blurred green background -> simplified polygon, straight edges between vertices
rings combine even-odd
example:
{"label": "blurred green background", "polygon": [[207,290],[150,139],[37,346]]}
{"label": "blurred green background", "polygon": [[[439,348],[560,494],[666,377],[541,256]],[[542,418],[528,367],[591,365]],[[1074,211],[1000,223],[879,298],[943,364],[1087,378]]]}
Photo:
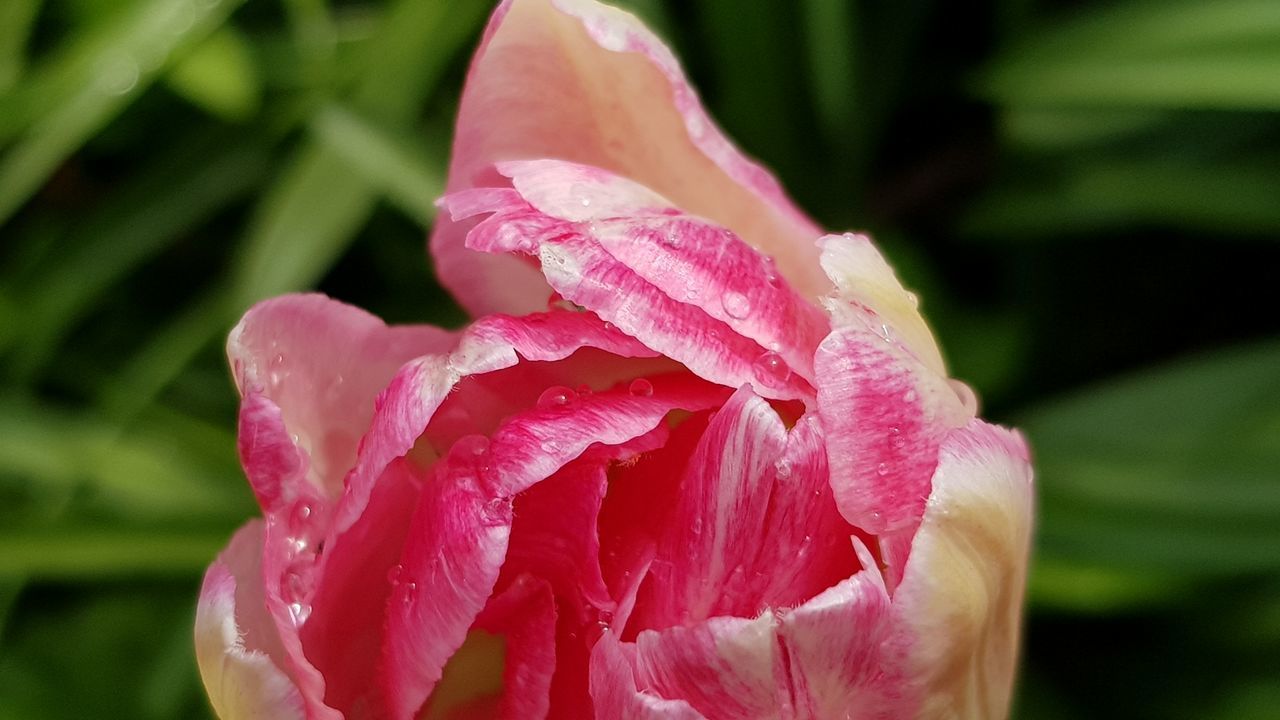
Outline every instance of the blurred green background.
{"label": "blurred green background", "polygon": [[[1280,103],[1280,2],[1269,0],[1050,2],[1046,1],[636,0],[627,3],[674,45],[713,113],[745,149],[774,168],[799,202],[830,228],[870,229],[924,302],[956,373],[978,387],[990,417],[1026,428],[1038,456],[1040,513],[1018,718],[1280,718]],[[315,286],[393,320],[460,324],[464,317],[434,282],[424,251],[466,62],[489,6],[467,0],[0,0],[0,718],[207,718],[188,637],[200,572],[236,526],[256,511],[234,457],[235,398],[221,352],[226,331],[254,299]]]}

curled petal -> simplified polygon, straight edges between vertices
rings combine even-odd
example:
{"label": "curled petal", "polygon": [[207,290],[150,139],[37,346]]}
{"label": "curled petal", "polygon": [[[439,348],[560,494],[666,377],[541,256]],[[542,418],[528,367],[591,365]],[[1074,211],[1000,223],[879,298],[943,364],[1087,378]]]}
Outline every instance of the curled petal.
{"label": "curled petal", "polygon": [[[259,303],[247,312],[228,338],[227,351],[237,385],[247,402],[241,416],[241,451],[252,482],[265,511],[283,495],[286,503],[303,490],[287,488],[282,484],[302,475],[326,497],[334,498],[341,492],[344,473],[354,464],[357,443],[373,415],[373,400],[404,362],[421,355],[448,350],[454,342],[452,333],[429,326],[389,327],[372,314],[317,294],[284,296]],[[269,437],[296,447],[263,448],[255,439]],[[259,466],[259,457],[276,465]]]}
{"label": "curled petal", "polygon": [[825,302],[834,326],[866,323],[867,310],[904,345],[917,360],[934,373],[946,376],[945,365],[931,331],[919,311],[917,297],[905,289],[879,251],[867,236],[854,234],[824,236],[819,242],[821,250],[821,266],[834,285],[835,291]]}
{"label": "curled petal", "polygon": [[903,579],[894,596],[894,608],[908,653],[906,671],[925,691],[921,717],[1006,717],[1016,662],[1033,511],[1032,474],[1026,445],[1018,433],[975,420],[948,435],[941,449],[933,492],[913,544]]}
{"label": "curled petal", "polygon": [[683,700],[707,717],[728,720],[765,720],[782,717],[780,712],[785,701],[784,671],[779,661],[779,645],[775,632],[776,618],[767,612],[753,620],[734,617],[714,617],[692,626],[641,632],[635,642],[634,661],[638,686],[661,697]]}
{"label": "curled petal", "polygon": [[215,713],[224,720],[249,720],[304,717],[302,700],[296,687],[278,663],[283,654],[270,619],[264,616],[260,568],[262,530],[260,521],[253,521],[236,533],[231,542],[208,569],[203,583],[195,620],[195,649],[201,676]]}
{"label": "curled petal", "polygon": [[443,204],[459,219],[466,213],[493,213],[468,236],[469,247],[490,252],[517,252],[537,257],[549,284],[563,297],[593,311],[651,349],[680,362],[706,379],[732,386],[752,382],[761,394],[778,398],[811,398],[812,352],[828,329],[824,316],[777,275],[770,262],[725,229],[679,212],[647,189],[597,169],[555,161],[505,162],[498,167],[514,181],[517,195],[481,189],[446,197]]}
{"label": "curled petal", "polygon": [[[786,197],[774,178],[735,149],[707,116],[670,51],[629,13],[584,0],[513,0],[502,4],[494,14],[470,69],[459,112],[448,182],[449,193],[491,183],[490,167],[499,160],[556,158],[595,166],[646,185],[683,208],[733,230],[755,248],[778,257],[780,269],[801,291],[816,297],[826,289],[812,241],[820,234]],[[441,218],[430,241],[440,275],[466,308],[476,312],[526,312],[540,307],[548,292],[536,273],[515,259],[477,255],[463,247],[468,224]]]}
{"label": "curled petal", "polygon": [[605,632],[591,652],[589,687],[597,720],[705,720],[704,716],[683,700],[668,700],[637,690],[633,657],[628,657],[628,651],[635,652],[633,647],[619,643],[613,632]]}
{"label": "curled petal", "polygon": [[826,437],[832,488],[839,511],[853,525],[876,535],[913,528],[923,512],[938,459],[938,449],[947,432],[964,424],[970,415],[944,378],[925,368],[892,340],[852,325],[837,328],[822,342],[815,360],[818,377],[818,407]]}

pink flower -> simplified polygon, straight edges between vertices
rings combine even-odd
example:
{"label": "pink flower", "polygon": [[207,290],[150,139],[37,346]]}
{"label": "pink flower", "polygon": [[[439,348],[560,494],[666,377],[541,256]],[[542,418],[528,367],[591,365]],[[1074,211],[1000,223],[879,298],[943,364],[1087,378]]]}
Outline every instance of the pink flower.
{"label": "pink flower", "polygon": [[706,116],[668,49],[627,14],[584,0],[513,0],[498,7],[472,65],[461,107],[447,196],[431,244],[444,281],[480,319],[456,334],[429,327],[389,327],[362,311],[316,295],[279,297],[251,309],[229,338],[228,351],[241,395],[239,454],[265,517],[242,528],[206,573],[195,628],[200,668],[213,705],[222,718],[999,718],[1006,714],[1016,656],[1031,514],[1031,471],[1021,436],[976,419],[972,392],[950,379],[915,302],[867,238],[820,234],[765,171],[742,156]]}

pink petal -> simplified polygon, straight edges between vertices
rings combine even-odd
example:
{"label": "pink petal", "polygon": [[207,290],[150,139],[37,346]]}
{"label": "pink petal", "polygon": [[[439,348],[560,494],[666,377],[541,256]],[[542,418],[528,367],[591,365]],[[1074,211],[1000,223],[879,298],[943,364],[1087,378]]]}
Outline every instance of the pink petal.
{"label": "pink petal", "polygon": [[919,311],[917,297],[903,287],[892,269],[869,238],[863,235],[849,233],[842,235],[827,235],[820,240],[822,268],[835,286],[835,291],[825,302],[834,326],[861,324],[868,309],[874,314],[883,327],[901,342],[917,360],[934,373],[946,376],[945,365],[931,331]]}
{"label": "pink petal", "polygon": [[236,533],[227,547],[207,570],[202,588],[195,619],[195,649],[201,676],[215,713],[225,720],[271,717],[278,718],[303,718],[303,704],[297,689],[281,667],[283,652],[270,619],[264,615],[260,566],[262,532],[261,521],[252,521]]}
{"label": "pink petal", "polygon": [[[649,186],[683,208],[733,230],[755,248],[778,257],[780,269],[803,292],[817,297],[826,288],[812,243],[817,229],[789,202],[773,177],[740,154],[706,116],[671,52],[629,14],[597,3],[577,1],[517,0],[498,7],[472,63],[458,116],[448,187],[450,193],[487,183],[486,171],[496,162],[517,159],[556,158],[599,167]],[[512,258],[480,256],[463,248],[468,224],[440,218],[430,242],[440,276],[466,307],[479,314],[495,311],[526,312],[540,307],[548,292],[535,273]]]}
{"label": "pink petal", "polygon": [[[452,195],[444,201],[450,209],[495,213],[472,230],[467,244],[482,251],[535,253],[550,284],[563,297],[589,309],[650,348],[681,363],[704,378],[730,386],[753,382],[762,394],[779,398],[811,398],[812,353],[827,327],[820,313],[775,276],[771,283],[769,263],[727,231],[660,205],[662,199],[629,182],[595,169],[549,161],[502,164],[503,171],[513,174],[518,190],[530,196],[516,203],[510,195],[485,195],[502,205],[487,206],[465,192],[455,206]],[[596,212],[603,218],[581,223],[572,219]]]}
{"label": "pink petal", "polygon": [[605,575],[623,617],[628,578],[645,577],[634,603],[634,613],[614,626],[627,628],[624,639],[645,628],[665,628],[719,615],[753,617],[765,608],[793,605],[845,578],[860,566],[848,543],[854,531],[838,514],[830,494],[821,435],[815,417],[804,417],[789,434],[771,405],[744,389],[737,392],[709,421],[697,415],[676,428],[667,446],[642,458],[632,467],[622,467],[613,477],[600,519]]}
{"label": "pink petal", "polygon": [[870,555],[859,541],[854,541],[866,568],[793,610],[781,614],[778,632],[785,654],[796,716],[807,718],[850,718],[857,719],[915,717],[916,696],[902,667],[893,639],[894,626],[890,598]]}
{"label": "pink petal", "polygon": [[763,720],[780,717],[781,706],[787,701],[773,614],[767,612],[754,620],[732,617],[715,617],[691,627],[678,627],[640,633],[635,642],[634,663],[638,687],[661,697],[682,700],[707,717],[726,720]]}
{"label": "pink petal", "polygon": [[550,586],[544,581],[525,576],[509,586],[505,591],[491,599],[476,622],[477,629],[502,635],[505,640],[505,660],[503,676],[503,693],[498,717],[510,720],[522,720],[548,717],[552,677],[556,669],[556,637],[557,614]]}
{"label": "pink petal", "polygon": [[589,686],[597,720],[705,720],[704,716],[682,700],[668,700],[637,690],[632,658],[628,658],[625,647],[619,643],[613,633],[607,631],[595,645],[591,653]]}
{"label": "pink petal", "polygon": [[511,527],[511,502],[494,498],[481,490],[482,463],[463,448],[455,448],[436,468],[428,491],[422,492],[410,525],[398,572],[387,606],[381,662],[375,675],[386,709],[386,716],[398,720],[415,717],[439,680],[446,662],[461,645],[471,625],[493,591],[506,551]]}
{"label": "pink petal", "polygon": [[403,457],[392,462],[378,480],[365,510],[356,523],[324,552],[323,571],[316,580],[317,586],[309,602],[312,611],[299,633],[308,658],[326,679],[325,702],[347,714],[372,691],[371,672],[379,657],[383,640],[382,628],[395,574],[388,572],[400,562],[412,515],[424,482],[430,479],[429,473]]}
{"label": "pink petal", "polygon": [[818,407],[827,441],[833,493],[841,513],[852,525],[877,535],[914,527],[923,512],[938,457],[938,449],[947,431],[966,423],[969,415],[945,380],[916,361],[896,343],[854,324],[835,329],[821,344],[814,363],[818,377]]}
{"label": "pink petal", "polygon": [[760,345],[777,349],[778,354],[801,375],[812,381],[812,353],[828,330],[827,318],[780,277],[772,261],[747,245],[729,229],[683,213],[644,187],[594,168],[551,160],[507,162],[499,166],[526,202],[542,213],[566,221],[593,221],[586,229],[609,254],[671,298],[700,306],[707,314]]}
{"label": "pink petal", "polygon": [[621,357],[653,357],[653,353],[631,339],[608,328],[593,314],[561,311],[519,318],[497,315],[475,322],[461,334],[451,354],[425,356],[405,364],[376,399],[374,416],[359,449],[358,456],[337,509],[328,544],[360,518],[376,480],[391,461],[410,452],[450,393],[464,378],[514,367],[523,360],[536,362],[562,360],[585,348],[596,348]]}
{"label": "pink petal", "polygon": [[1007,713],[1017,655],[1033,510],[1032,472],[1025,443],[1018,433],[975,420],[948,435],[942,446],[932,494],[914,542],[904,576],[894,596],[894,610],[910,657],[906,669],[924,690],[923,716],[957,715],[964,717],[1003,718]]}
{"label": "pink petal", "polygon": [[[249,407],[241,413],[243,457],[246,440],[251,444],[245,465],[265,510],[282,495],[297,494],[281,485],[300,472],[327,497],[337,497],[346,471],[354,464],[357,443],[373,414],[373,399],[406,360],[428,353],[446,351],[453,343],[452,333],[429,326],[389,327],[370,314],[319,295],[289,295],[262,302],[250,309],[229,336],[227,350],[237,384]],[[296,458],[290,459],[286,447],[272,451],[274,465],[259,472],[254,456],[253,438],[269,434],[297,445]],[[279,407],[278,416],[267,406]]]}
{"label": "pink petal", "polygon": [[600,549],[596,521],[608,484],[604,464],[595,462],[575,462],[517,496],[513,508],[515,517],[510,548],[502,570],[502,578],[518,578],[524,573],[547,580],[568,606],[576,611],[582,623],[590,622],[588,605],[611,611],[614,605],[599,568]]}

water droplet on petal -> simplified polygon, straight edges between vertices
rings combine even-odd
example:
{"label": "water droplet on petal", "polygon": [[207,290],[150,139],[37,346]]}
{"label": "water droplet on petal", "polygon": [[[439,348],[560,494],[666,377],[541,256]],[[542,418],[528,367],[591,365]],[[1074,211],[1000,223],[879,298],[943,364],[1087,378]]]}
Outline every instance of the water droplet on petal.
{"label": "water droplet on petal", "polygon": [[411,579],[402,579],[398,586],[401,597],[401,601],[406,605],[412,604],[416,600],[417,590],[417,583]]}
{"label": "water droplet on petal", "polygon": [[903,395],[903,401],[910,403],[914,403],[918,398],[918,392],[914,389],[908,389]]}
{"label": "water droplet on petal", "polygon": [[490,444],[489,439],[485,436],[477,434],[472,434],[459,439],[455,443],[461,453],[467,455],[478,458],[483,456],[488,452]]}
{"label": "water droplet on petal", "polygon": [[781,282],[781,278],[777,268],[776,261],[772,256],[764,256],[764,276],[767,283],[771,286],[776,288],[780,286]]}
{"label": "water droplet on petal", "polygon": [[654,392],[654,388],[651,382],[644,378],[637,378],[630,383],[629,390],[631,395],[639,397],[648,397],[652,396]]}
{"label": "water droplet on petal", "polygon": [[603,329],[607,332],[612,332],[616,330],[616,326],[612,322],[606,321],[603,324]]}
{"label": "water droplet on petal", "polygon": [[745,295],[739,292],[733,291],[728,291],[722,297],[722,303],[725,313],[730,317],[736,319],[744,319],[751,313],[751,300]]}
{"label": "water droplet on petal", "polygon": [[895,449],[900,449],[904,447],[906,443],[906,439],[902,436],[901,429],[897,425],[889,428],[891,446]]}
{"label": "water droplet on petal", "polygon": [[296,532],[305,530],[310,524],[315,511],[312,505],[306,498],[297,501],[291,509],[289,519],[290,529]]}
{"label": "water droplet on petal", "polygon": [[753,363],[753,372],[757,380],[766,385],[777,386],[785,384],[790,378],[791,370],[778,352],[768,351],[759,356]]}
{"label": "water droplet on petal", "polygon": [[883,476],[887,475],[890,469],[887,463],[882,462],[877,465],[876,471],[878,475]]}
{"label": "water droplet on petal", "polygon": [[304,624],[309,617],[312,609],[310,604],[299,602],[288,603],[288,609],[292,623],[296,626],[300,626]]}
{"label": "water droplet on petal", "polygon": [[548,409],[567,406],[575,399],[577,394],[573,389],[563,386],[554,386],[546,389],[539,397],[537,401],[537,406],[542,409]]}
{"label": "water droplet on petal", "polygon": [[581,206],[585,208],[590,206],[592,201],[589,189],[585,186],[580,184],[575,184],[570,189],[572,196]]}
{"label": "water droplet on petal", "polygon": [[403,566],[400,564],[396,564],[389,569],[386,575],[388,583],[394,587],[399,583],[404,570]]}

